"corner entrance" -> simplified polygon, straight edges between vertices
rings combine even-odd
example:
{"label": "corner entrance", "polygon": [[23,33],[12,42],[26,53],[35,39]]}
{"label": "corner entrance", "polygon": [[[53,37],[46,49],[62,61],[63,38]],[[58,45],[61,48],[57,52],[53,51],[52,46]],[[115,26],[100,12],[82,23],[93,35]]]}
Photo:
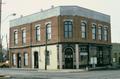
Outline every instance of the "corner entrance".
{"label": "corner entrance", "polygon": [[38,68],[38,52],[34,52],[34,68]]}
{"label": "corner entrance", "polygon": [[17,55],[17,68],[21,68],[21,54],[19,52]]}
{"label": "corner entrance", "polygon": [[73,50],[70,48],[66,48],[65,51],[65,56],[64,54],[65,58],[65,69],[73,69]]}

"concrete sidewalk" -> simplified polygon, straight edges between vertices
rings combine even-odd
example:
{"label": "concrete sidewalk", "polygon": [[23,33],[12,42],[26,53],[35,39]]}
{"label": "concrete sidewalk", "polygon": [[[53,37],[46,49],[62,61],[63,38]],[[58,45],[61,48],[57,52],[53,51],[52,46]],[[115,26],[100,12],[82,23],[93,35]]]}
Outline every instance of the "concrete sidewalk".
{"label": "concrete sidewalk", "polygon": [[59,69],[55,70],[54,69],[52,70],[51,70],[47,69],[49,70],[39,69],[25,68],[0,68],[0,70],[9,71],[7,70],[13,71],[17,71],[30,72],[76,72],[89,71],[94,71],[98,70],[96,71],[103,70],[116,70],[116,68],[109,67],[111,68],[105,67],[97,67],[95,68],[91,68],[87,69],[89,68],[79,69]]}
{"label": "concrete sidewalk", "polygon": [[78,72],[87,71],[84,69],[65,69],[53,70],[40,70],[39,68],[38,72]]}
{"label": "concrete sidewalk", "polygon": [[0,68],[0,70],[9,71],[7,70],[14,71],[18,71],[31,72],[76,72],[87,71],[84,69],[62,69],[54,70],[55,69],[51,70],[47,69],[49,70],[40,69],[36,69],[26,68]]}

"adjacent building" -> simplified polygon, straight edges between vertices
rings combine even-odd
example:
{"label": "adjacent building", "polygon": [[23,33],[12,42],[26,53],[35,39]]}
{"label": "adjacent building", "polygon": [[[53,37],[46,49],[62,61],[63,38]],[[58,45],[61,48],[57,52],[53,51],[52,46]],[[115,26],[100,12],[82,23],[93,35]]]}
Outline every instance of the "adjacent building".
{"label": "adjacent building", "polygon": [[[47,69],[77,69],[89,66],[91,67],[92,65],[97,66],[106,66],[110,64],[111,64],[111,31],[110,16],[102,13],[87,9],[77,6],[60,6],[56,7],[53,7],[50,9],[43,11],[30,15],[15,19],[10,21],[10,55],[11,67],[24,68],[34,68],[45,69],[45,47],[47,47],[47,52],[46,59]],[[47,45],[46,43],[47,40]]]}
{"label": "adjacent building", "polygon": [[120,43],[112,43],[112,56],[111,54],[112,58],[112,64],[115,66],[119,66],[120,64]]}

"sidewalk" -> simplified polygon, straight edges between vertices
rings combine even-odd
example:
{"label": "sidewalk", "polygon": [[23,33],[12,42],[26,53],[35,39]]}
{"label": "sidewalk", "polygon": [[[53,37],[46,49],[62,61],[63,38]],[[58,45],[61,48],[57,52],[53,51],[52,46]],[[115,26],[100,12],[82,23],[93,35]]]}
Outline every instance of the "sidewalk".
{"label": "sidewalk", "polygon": [[91,68],[87,69],[89,68],[84,69],[86,68],[82,69],[59,69],[55,70],[54,69],[52,70],[51,70],[47,69],[49,70],[39,69],[25,68],[0,68],[0,70],[4,70],[5,71],[9,70],[14,71],[18,71],[31,72],[43,72],[41,73],[46,72],[71,72],[69,73],[74,72],[78,72],[89,71],[93,71],[106,70],[117,70],[119,68],[107,67],[96,67],[95,68]]}
{"label": "sidewalk", "polygon": [[5,70],[3,71],[7,70],[6,71],[8,70],[12,71],[10,70],[15,71],[19,71],[32,72],[76,72],[87,71],[84,69],[60,69],[54,70],[56,69],[50,70],[51,69],[46,70],[42,69],[38,69],[24,68],[0,68],[0,70]]}
{"label": "sidewalk", "polygon": [[87,71],[84,69],[64,69],[52,70],[40,70],[39,68],[38,72],[69,72],[69,73],[74,72],[78,72]]}

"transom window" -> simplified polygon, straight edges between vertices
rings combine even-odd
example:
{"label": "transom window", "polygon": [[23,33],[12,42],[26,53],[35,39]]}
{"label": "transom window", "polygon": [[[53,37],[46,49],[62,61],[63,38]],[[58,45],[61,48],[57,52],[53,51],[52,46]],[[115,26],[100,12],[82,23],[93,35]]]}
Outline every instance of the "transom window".
{"label": "transom window", "polygon": [[82,38],[86,38],[86,23],[85,22],[81,22],[81,26]]}
{"label": "transom window", "polygon": [[87,46],[81,46],[80,49],[81,52],[87,52],[88,51]]}

